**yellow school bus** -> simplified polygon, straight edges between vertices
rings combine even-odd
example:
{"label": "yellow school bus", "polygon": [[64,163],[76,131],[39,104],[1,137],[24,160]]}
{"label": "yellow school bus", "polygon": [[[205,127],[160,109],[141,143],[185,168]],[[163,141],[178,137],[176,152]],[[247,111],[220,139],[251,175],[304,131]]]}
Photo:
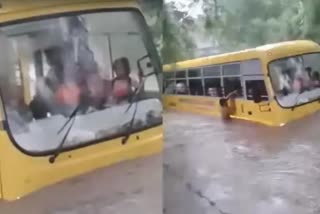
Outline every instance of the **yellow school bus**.
{"label": "yellow school bus", "polygon": [[320,109],[320,46],[312,41],[300,40],[298,41],[290,41],[266,45],[251,49],[179,62],[164,66],[164,92],[163,99],[164,107],[167,109],[219,116],[221,99],[227,96],[232,92],[236,91],[236,97],[228,102],[234,101],[235,105],[235,110],[231,117],[260,123],[272,126],[282,126],[289,122],[312,114]]}
{"label": "yellow school bus", "polygon": [[162,69],[158,55],[143,15],[135,0],[24,0],[26,1],[10,0],[0,2],[0,44],[1,48],[0,69],[1,116],[0,143],[0,199],[12,201],[51,184],[118,162],[159,153],[162,149],[162,108],[159,75]]}

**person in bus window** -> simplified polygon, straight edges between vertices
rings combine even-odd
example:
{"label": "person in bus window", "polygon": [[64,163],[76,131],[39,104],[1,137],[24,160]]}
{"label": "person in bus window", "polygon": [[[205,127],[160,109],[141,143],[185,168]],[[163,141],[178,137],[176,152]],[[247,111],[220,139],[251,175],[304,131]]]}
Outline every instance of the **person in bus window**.
{"label": "person in bus window", "polygon": [[312,85],[312,68],[310,67],[306,67],[305,70],[303,77],[303,91],[308,90],[310,90]]}
{"label": "person in bus window", "polygon": [[54,95],[59,86],[63,80],[63,60],[62,51],[60,47],[52,47],[44,50],[44,54],[46,58],[47,64],[50,66],[49,71],[46,76],[37,80],[36,87],[36,93],[30,104],[30,108],[32,112],[35,119],[39,119],[46,118],[48,114],[53,114],[57,113],[54,100]]}
{"label": "person in bus window", "polygon": [[320,73],[318,71],[314,71],[312,75],[312,84],[313,88],[320,88]]}
{"label": "person in bus window", "polygon": [[211,87],[209,88],[208,89],[208,96],[213,97],[218,97],[219,96],[218,93],[218,89],[216,88]]}
{"label": "person in bus window", "polygon": [[292,89],[292,81],[289,74],[290,74],[290,70],[282,70],[281,75],[279,77],[280,88],[281,94],[284,96],[286,96],[290,93]]}
{"label": "person in bus window", "polygon": [[188,94],[188,90],[186,84],[181,82],[179,83],[177,83],[176,86],[176,94],[181,95],[186,95]]}
{"label": "person in bus window", "polygon": [[295,93],[303,93],[303,92],[305,88],[304,87],[304,79],[300,76],[296,76],[294,80],[293,79],[292,88]]}
{"label": "person in bus window", "polygon": [[247,96],[248,100],[253,100],[253,88],[251,87],[249,88],[248,89]]}
{"label": "person in bus window", "polygon": [[112,96],[114,100],[117,104],[124,102],[128,102],[130,98],[133,94],[135,90],[139,87],[139,81],[137,81],[131,77],[130,76],[131,71],[129,62],[128,58],[124,57],[117,59],[113,62],[112,68],[116,76],[112,81]]}

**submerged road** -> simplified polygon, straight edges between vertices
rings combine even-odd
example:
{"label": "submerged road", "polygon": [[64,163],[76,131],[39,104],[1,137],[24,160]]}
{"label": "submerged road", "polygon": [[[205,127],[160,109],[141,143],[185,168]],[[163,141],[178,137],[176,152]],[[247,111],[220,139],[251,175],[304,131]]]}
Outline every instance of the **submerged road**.
{"label": "submerged road", "polygon": [[20,214],[24,213],[37,214],[158,214],[162,213],[162,159],[161,154],[149,157],[125,162],[101,169],[95,171],[60,183],[43,189],[21,199],[13,202],[0,202],[0,214]]}
{"label": "submerged road", "polygon": [[165,146],[163,162],[164,166],[164,205],[166,214],[298,214],[320,214],[320,113],[280,128],[273,128],[242,121],[234,120],[230,123],[224,123],[217,118],[193,115],[185,113],[173,113],[167,112],[165,116]]}

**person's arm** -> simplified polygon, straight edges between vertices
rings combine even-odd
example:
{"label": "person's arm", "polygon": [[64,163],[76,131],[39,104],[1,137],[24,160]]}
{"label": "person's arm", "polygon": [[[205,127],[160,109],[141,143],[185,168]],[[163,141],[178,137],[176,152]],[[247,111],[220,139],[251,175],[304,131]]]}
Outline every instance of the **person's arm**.
{"label": "person's arm", "polygon": [[237,94],[237,90],[233,90],[235,91],[230,92],[225,99],[227,100],[231,98],[230,97]]}

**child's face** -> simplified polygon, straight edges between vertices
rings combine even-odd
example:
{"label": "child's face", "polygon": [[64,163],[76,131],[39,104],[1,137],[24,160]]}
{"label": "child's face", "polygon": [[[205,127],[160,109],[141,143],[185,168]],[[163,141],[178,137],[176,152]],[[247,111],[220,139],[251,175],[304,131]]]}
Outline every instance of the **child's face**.
{"label": "child's face", "polygon": [[118,64],[116,67],[116,72],[115,70],[117,77],[123,78],[121,77],[128,77],[129,75],[129,74],[126,70],[122,63]]}

